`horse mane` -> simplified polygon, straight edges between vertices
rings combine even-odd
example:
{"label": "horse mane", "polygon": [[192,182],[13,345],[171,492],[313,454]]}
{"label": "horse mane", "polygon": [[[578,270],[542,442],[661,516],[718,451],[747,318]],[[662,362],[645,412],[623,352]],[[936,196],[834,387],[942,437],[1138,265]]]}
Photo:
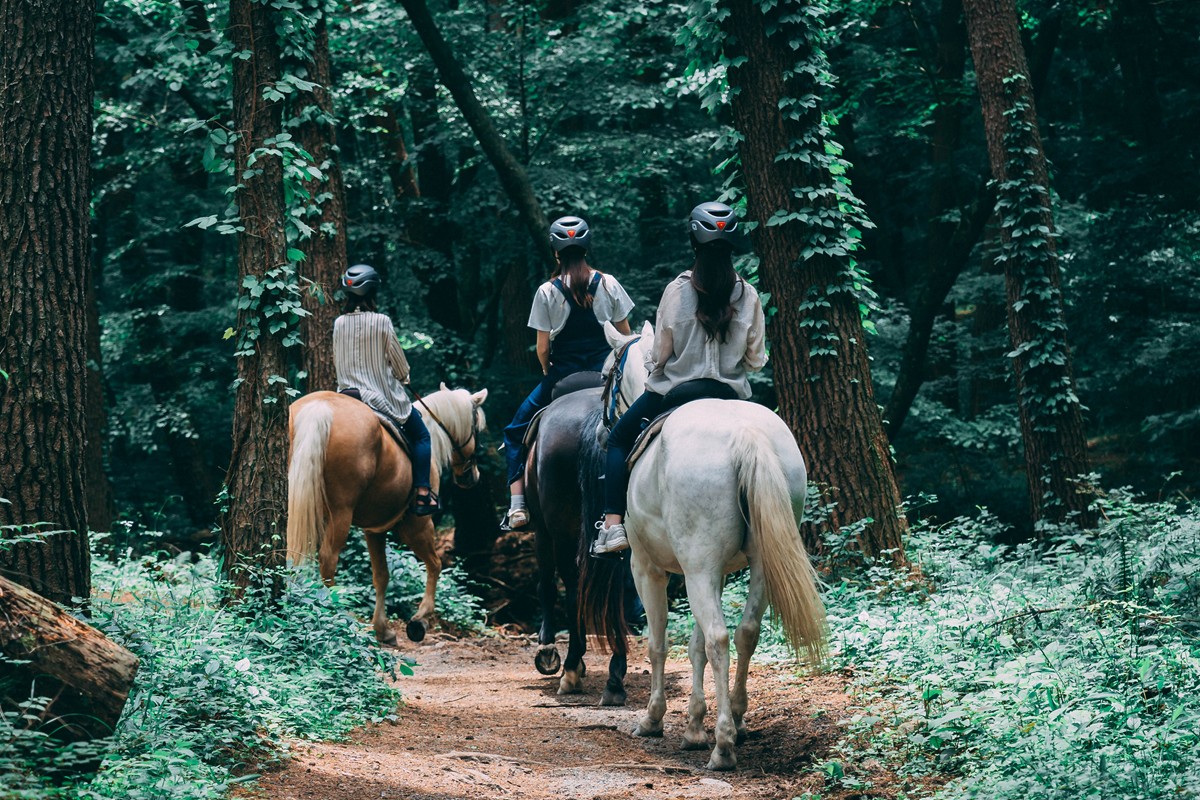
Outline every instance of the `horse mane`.
{"label": "horse mane", "polygon": [[460,446],[465,445],[470,436],[472,428],[472,413],[479,414],[479,430],[486,429],[486,419],[482,408],[476,408],[470,393],[464,389],[445,389],[432,393],[413,403],[420,410],[431,439],[431,461],[439,470],[449,466],[453,452],[453,445],[443,429],[431,416],[435,415],[444,424],[453,438]]}
{"label": "horse mane", "polygon": [[598,637],[601,653],[609,650],[622,654],[626,653],[629,630],[624,607],[625,579],[628,569],[626,560],[592,558],[590,554],[591,544],[595,537],[594,522],[602,517],[604,499],[601,478],[605,468],[605,452],[597,441],[596,432],[601,423],[602,411],[598,407],[589,413],[580,429],[579,478],[582,491],[581,530],[578,539],[577,564],[579,572],[578,621],[582,629]]}

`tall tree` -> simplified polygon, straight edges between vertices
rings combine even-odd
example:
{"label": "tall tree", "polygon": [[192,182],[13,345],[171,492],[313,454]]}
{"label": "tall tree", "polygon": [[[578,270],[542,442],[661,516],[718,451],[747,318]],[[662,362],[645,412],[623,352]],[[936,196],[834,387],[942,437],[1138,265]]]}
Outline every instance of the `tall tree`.
{"label": "tall tree", "polygon": [[846,165],[827,125],[820,96],[828,87],[828,69],[813,22],[815,6],[805,2],[777,3],[766,0],[722,0],[718,12],[724,43],[732,114],[750,220],[757,223],[753,233],[761,289],[770,294],[775,311],[768,326],[779,411],[796,435],[813,479],[827,488],[834,525],[843,526],[869,519],[859,535],[860,550],[875,558],[886,552],[896,563],[903,563],[902,539],[906,526],[888,444],[873,391],[859,297],[865,282],[854,259],[859,227],[868,223],[845,178]]}
{"label": "tall tree", "polygon": [[1062,521],[1075,514],[1085,525],[1094,521],[1090,494],[1079,485],[1079,476],[1090,472],[1080,403],[1075,390],[1065,323],[1047,165],[1039,131],[1029,71],[1019,29],[1015,0],[963,0],[992,173],[998,192],[997,210],[1001,228],[1001,250],[997,260],[1005,271],[1008,322],[1033,521]]}
{"label": "tall tree", "polygon": [[273,150],[279,145],[283,94],[274,89],[280,78],[280,13],[270,5],[252,0],[230,0],[230,32],[235,52],[249,54],[249,58],[234,58],[233,93],[235,132],[235,174],[239,182],[236,198],[242,231],[238,238],[239,313],[237,322],[238,374],[234,413],[231,461],[226,480],[227,498],[220,525],[225,549],[225,570],[238,586],[247,586],[251,578],[245,567],[254,564],[265,567],[283,562],[284,547],[273,540],[282,533],[286,504],[287,421],[285,330],[277,324],[286,320],[289,296],[295,289],[287,262],[282,160]]}
{"label": "tall tree", "polygon": [[309,242],[300,275],[308,282],[305,305],[310,314],[304,321],[304,369],[307,374],[306,387],[311,391],[336,389],[336,381],[332,353],[333,322],[338,313],[333,301],[333,294],[347,265],[345,189],[340,165],[336,155],[336,122],[331,91],[332,83],[326,8],[321,8],[316,22],[311,57],[307,69],[309,81],[315,84],[303,111],[297,139],[324,176],[324,180],[315,179],[308,182],[316,211],[315,219],[308,220],[315,230]]}
{"label": "tall tree", "polygon": [[52,600],[66,603],[90,593],[90,572],[85,495],[86,369],[87,274],[90,266],[88,232],[95,8],[93,0],[0,0],[0,208],[0,371],[0,498],[0,525],[46,523],[53,532],[40,541],[0,544],[0,571]]}

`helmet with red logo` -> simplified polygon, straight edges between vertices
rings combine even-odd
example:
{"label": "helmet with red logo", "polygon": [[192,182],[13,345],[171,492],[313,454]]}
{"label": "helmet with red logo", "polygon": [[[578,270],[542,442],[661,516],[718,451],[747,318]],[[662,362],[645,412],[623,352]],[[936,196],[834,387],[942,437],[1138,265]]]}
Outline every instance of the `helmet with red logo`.
{"label": "helmet with red logo", "polygon": [[706,244],[718,241],[726,242],[732,245],[740,234],[738,220],[733,209],[724,203],[716,202],[707,202],[696,206],[691,213],[689,223],[690,234],[694,244]]}
{"label": "helmet with red logo", "polygon": [[366,264],[358,264],[349,267],[342,276],[342,288],[349,293],[364,298],[372,297],[379,288],[381,281],[380,276],[374,268]]}
{"label": "helmet with red logo", "polygon": [[564,216],[554,221],[550,226],[549,235],[550,241],[555,252],[559,252],[568,247],[578,246],[586,250],[590,247],[591,233],[587,222],[578,216]]}

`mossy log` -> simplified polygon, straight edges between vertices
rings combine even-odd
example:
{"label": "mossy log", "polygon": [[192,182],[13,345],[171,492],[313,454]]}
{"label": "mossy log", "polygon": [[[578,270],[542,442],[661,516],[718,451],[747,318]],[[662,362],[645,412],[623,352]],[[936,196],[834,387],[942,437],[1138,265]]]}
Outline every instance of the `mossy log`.
{"label": "mossy log", "polygon": [[10,661],[0,662],[0,705],[9,711],[32,697],[48,697],[51,702],[41,711],[28,711],[41,718],[41,731],[68,742],[86,741],[107,736],[112,733],[124,707],[138,667],[136,656],[41,596],[0,576],[0,653]]}

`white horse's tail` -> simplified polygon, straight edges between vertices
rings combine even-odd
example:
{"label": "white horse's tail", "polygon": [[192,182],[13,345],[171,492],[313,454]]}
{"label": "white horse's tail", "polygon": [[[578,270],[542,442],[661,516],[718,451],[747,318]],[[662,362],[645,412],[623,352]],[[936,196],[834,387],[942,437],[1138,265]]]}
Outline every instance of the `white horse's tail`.
{"label": "white horse's tail", "polygon": [[326,449],[333,416],[333,408],[327,402],[315,402],[298,411],[293,422],[293,437],[288,475],[288,505],[287,538],[288,555],[293,564],[299,565],[317,552],[324,534],[328,506],[323,473]]}
{"label": "white horse's tail", "polygon": [[737,433],[732,450],[740,491],[746,500],[752,540],[757,557],[751,561],[751,569],[761,569],[764,575],[767,597],[791,647],[798,654],[803,647],[811,663],[820,662],[826,644],[827,628],[824,607],[817,588],[816,575],[798,533],[789,484],[778,455],[765,433],[751,426],[745,426]]}

